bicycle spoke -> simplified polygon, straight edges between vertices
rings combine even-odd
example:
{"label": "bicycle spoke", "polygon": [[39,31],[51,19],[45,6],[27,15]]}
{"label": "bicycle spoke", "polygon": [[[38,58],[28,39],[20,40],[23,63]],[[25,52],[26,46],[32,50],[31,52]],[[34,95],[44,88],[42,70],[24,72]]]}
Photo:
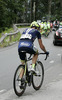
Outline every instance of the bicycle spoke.
{"label": "bicycle spoke", "polygon": [[40,72],[38,74],[34,75],[33,76],[32,84],[34,89],[36,90],[40,89],[41,86],[43,82],[44,75],[44,71],[43,66],[41,62],[39,62],[36,66],[36,71]]}
{"label": "bicycle spoke", "polygon": [[20,81],[19,77],[22,71],[21,68],[22,70],[22,65],[18,66],[18,68],[16,70],[14,77],[13,86],[14,86],[14,90],[17,96],[21,96],[24,92],[26,87],[26,83],[24,83],[24,88],[22,88],[21,83],[21,79]]}

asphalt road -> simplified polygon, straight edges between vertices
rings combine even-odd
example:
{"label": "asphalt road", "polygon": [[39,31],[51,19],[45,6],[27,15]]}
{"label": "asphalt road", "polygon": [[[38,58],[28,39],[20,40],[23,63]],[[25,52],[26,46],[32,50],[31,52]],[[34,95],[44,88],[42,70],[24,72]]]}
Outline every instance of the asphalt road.
{"label": "asphalt road", "polygon": [[[49,83],[50,84],[57,81],[62,79],[62,58],[61,60],[62,54],[62,46],[54,46],[53,43],[53,33],[54,35],[53,31],[47,38],[43,37],[42,36],[43,43],[48,51],[50,52],[50,54],[47,60],[46,61],[44,60],[45,56],[46,55],[43,55],[39,56],[40,61],[42,61],[44,66],[45,71],[45,75],[43,84],[40,90],[39,91],[35,91],[32,87],[27,87],[26,91],[25,92],[22,97],[18,98],[15,94],[13,90],[13,79],[14,73],[17,67],[20,63],[20,60],[18,54],[18,43],[13,45],[12,46],[1,49],[0,50],[0,100],[20,100],[20,99],[24,100],[32,98],[31,99],[31,100],[35,100],[40,99],[44,96],[46,95],[47,89],[49,87]],[[41,51],[42,52],[39,47],[37,40],[35,42],[36,47],[40,50],[38,51]]]}

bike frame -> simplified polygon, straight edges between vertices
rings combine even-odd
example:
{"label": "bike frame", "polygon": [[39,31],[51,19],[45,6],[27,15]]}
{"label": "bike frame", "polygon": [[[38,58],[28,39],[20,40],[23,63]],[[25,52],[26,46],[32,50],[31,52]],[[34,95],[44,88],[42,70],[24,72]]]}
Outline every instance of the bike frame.
{"label": "bike frame", "polygon": [[[20,67],[22,68],[23,65],[22,64],[18,66],[18,68],[16,70],[14,75],[13,86],[14,86],[14,90],[17,96],[21,96],[23,94],[26,88],[26,85],[28,83],[29,86],[31,86],[31,83],[32,83],[32,85],[35,90],[39,90],[43,82],[43,78],[44,78],[44,69],[43,69],[43,64],[40,61],[36,61],[40,63],[40,66],[42,71],[42,78],[41,78],[41,81],[40,81],[39,86],[35,84],[35,82],[33,81],[33,77],[38,75],[34,75],[33,73],[28,71],[28,63],[27,62],[33,59],[31,58],[31,54],[30,57],[27,59],[27,54],[25,58],[25,71],[24,74],[26,76],[26,82],[24,82],[24,88],[22,90],[20,86],[18,86],[21,89],[21,91],[18,90],[17,85],[16,83],[18,83],[19,80],[16,80],[17,77],[16,76],[17,76],[17,73]],[[45,54],[45,53],[38,53],[38,56],[39,54]],[[45,60],[47,59],[47,55]],[[41,66],[42,66],[42,67]],[[18,75],[19,76],[19,75]],[[38,76],[39,76],[39,75]]]}
{"label": "bike frame", "polygon": [[[28,71],[28,63],[27,62],[33,59],[31,58],[32,54],[31,53],[30,55],[27,60],[27,56],[26,54],[25,61],[25,70],[24,75],[26,75],[26,71]],[[47,54],[45,53],[38,53],[38,55],[42,54]],[[46,55],[45,60],[47,59],[47,55]]]}

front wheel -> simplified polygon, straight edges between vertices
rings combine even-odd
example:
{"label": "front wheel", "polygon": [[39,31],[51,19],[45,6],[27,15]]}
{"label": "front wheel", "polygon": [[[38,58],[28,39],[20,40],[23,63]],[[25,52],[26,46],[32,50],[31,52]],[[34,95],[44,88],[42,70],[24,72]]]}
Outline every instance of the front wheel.
{"label": "front wheel", "polygon": [[42,85],[44,78],[44,69],[43,64],[39,61],[37,61],[37,63],[35,67],[36,70],[38,74],[37,75],[33,75],[32,78],[32,83],[33,87],[35,90],[39,90]]}
{"label": "front wheel", "polygon": [[15,93],[17,96],[21,96],[24,92],[26,88],[26,83],[24,83],[24,87],[25,88],[21,89],[20,84],[21,84],[21,80],[19,80],[19,76],[22,71],[23,65],[19,65],[15,72],[14,76],[13,85]]}

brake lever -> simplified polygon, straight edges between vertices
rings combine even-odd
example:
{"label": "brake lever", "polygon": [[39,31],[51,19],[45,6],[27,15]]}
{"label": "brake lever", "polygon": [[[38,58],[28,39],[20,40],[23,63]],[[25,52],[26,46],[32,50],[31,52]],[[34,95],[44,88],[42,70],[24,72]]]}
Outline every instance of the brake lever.
{"label": "brake lever", "polygon": [[47,60],[47,58],[49,55],[50,54],[47,55],[46,53],[46,57],[45,60]]}
{"label": "brake lever", "polygon": [[47,54],[45,58],[44,60],[48,59],[47,58]]}

